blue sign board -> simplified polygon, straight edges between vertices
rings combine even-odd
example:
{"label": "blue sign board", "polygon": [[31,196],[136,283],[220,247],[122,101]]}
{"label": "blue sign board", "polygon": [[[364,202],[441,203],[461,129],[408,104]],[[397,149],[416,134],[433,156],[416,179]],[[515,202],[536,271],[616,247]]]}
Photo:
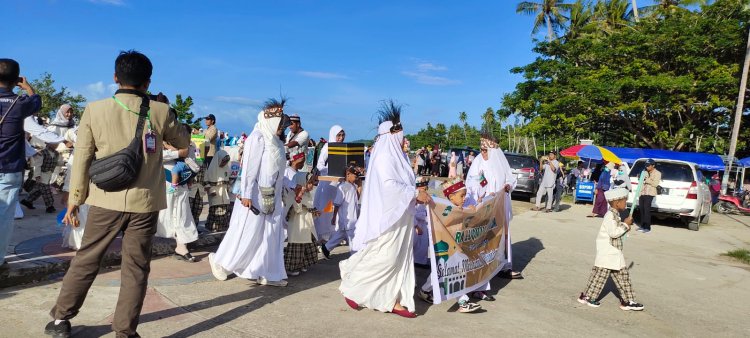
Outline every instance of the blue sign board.
{"label": "blue sign board", "polygon": [[584,201],[593,202],[594,200],[595,182],[583,182],[579,181],[576,185],[575,196],[575,201]]}

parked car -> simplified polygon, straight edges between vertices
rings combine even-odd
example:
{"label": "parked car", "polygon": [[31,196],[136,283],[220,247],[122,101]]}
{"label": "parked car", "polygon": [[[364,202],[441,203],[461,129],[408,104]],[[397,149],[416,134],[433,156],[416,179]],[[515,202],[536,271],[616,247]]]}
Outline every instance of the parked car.
{"label": "parked car", "polygon": [[[661,172],[662,176],[661,186],[663,192],[654,198],[650,207],[654,216],[661,217],[679,218],[691,230],[698,231],[701,223],[708,224],[712,208],[710,191],[701,172],[695,163],[677,160],[655,159],[655,168]],[[632,187],[628,200],[628,206],[632,205],[640,174],[644,170],[646,158],[642,158],[635,161],[629,175]]]}
{"label": "parked car", "polygon": [[505,155],[512,170],[512,172],[517,178],[517,185],[513,193],[523,194],[530,199],[534,197],[538,189],[539,181],[539,162],[535,157],[522,154],[505,152]]}

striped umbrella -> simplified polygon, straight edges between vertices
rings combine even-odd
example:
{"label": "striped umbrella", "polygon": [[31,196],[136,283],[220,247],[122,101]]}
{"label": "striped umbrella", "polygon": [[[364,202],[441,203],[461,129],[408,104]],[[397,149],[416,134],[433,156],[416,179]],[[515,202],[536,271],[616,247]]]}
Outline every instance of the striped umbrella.
{"label": "striped umbrella", "polygon": [[604,161],[616,163],[622,163],[623,161],[612,152],[605,148],[593,145],[576,145],[565,149],[560,152],[561,156],[572,159],[582,159],[598,161]]}

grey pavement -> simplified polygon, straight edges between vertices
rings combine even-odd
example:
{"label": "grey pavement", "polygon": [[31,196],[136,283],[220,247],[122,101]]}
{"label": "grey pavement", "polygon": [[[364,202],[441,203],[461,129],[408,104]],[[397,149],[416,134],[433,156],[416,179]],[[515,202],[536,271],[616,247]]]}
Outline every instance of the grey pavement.
{"label": "grey pavement", "polygon": [[[651,336],[660,337],[693,336],[750,337],[750,324],[747,319],[750,307],[750,267],[720,255],[729,250],[750,247],[750,217],[731,217],[712,215],[711,223],[697,232],[689,231],[677,222],[659,221],[650,234],[631,233],[624,242],[626,259],[633,262],[631,274],[636,296],[646,307],[644,312],[625,312],[620,310],[611,282],[602,296],[600,308],[590,308],[576,302],[576,297],[585,287],[594,257],[595,239],[601,220],[584,217],[590,212],[591,205],[572,205],[561,212],[549,214],[527,211],[531,204],[514,200],[515,219],[512,224],[514,268],[523,271],[526,279],[509,281],[495,278],[491,283],[498,301],[481,303],[485,311],[474,314],[458,314],[453,301],[432,306],[417,300],[418,319],[408,319],[369,310],[353,311],[345,304],[337,289],[339,284],[338,261],[347,257],[346,248],[336,248],[331,260],[324,260],[300,277],[291,277],[287,288],[257,286],[247,280],[235,278],[222,282],[213,279],[206,261],[190,264],[165,257],[155,259],[139,332],[143,337],[305,337],[358,336],[364,337],[403,336],[429,337],[442,336],[470,337],[525,336]],[[14,323],[0,331],[0,337],[40,337],[60,287],[59,276],[49,281],[0,290],[0,308],[4,309],[4,323]],[[116,301],[119,271],[114,268],[105,270],[91,289],[86,303],[73,322],[75,337],[111,336],[109,325]],[[427,270],[417,269],[418,285],[427,275]]]}

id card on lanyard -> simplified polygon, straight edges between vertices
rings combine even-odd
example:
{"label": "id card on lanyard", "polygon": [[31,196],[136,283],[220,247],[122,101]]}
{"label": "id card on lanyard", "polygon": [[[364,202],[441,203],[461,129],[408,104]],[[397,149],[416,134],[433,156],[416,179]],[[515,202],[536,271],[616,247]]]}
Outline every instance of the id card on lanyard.
{"label": "id card on lanyard", "polygon": [[145,148],[147,153],[155,153],[156,151],[156,135],[153,131],[149,129],[146,133],[144,138],[144,142]]}

